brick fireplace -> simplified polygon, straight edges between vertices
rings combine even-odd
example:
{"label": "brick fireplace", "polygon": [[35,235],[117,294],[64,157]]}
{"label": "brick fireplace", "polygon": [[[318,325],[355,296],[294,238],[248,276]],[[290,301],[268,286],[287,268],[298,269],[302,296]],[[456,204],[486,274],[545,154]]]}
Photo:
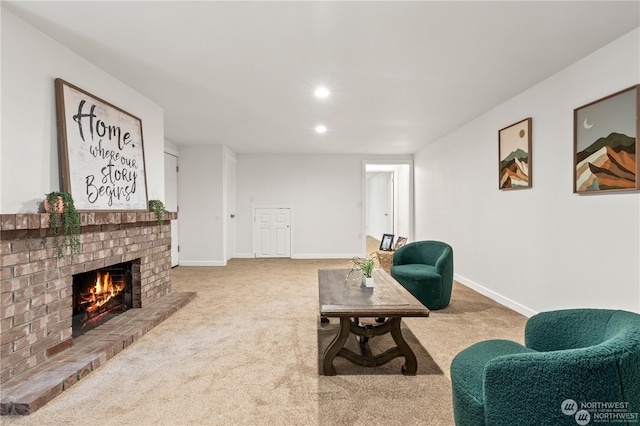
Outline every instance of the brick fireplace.
{"label": "brick fireplace", "polygon": [[[171,293],[171,241],[169,221],[178,217],[176,213],[166,213],[160,226],[153,213],[143,212],[81,212],[81,250],[79,254],[58,258],[54,238],[48,235],[49,214],[0,214],[0,255],[1,264],[0,287],[0,354],[2,361],[0,368],[0,383],[2,387],[1,414],[29,414],[138,338],[193,298],[195,293]],[[133,266],[131,272],[138,284],[133,288],[132,308],[121,315],[124,319],[109,321],[110,327],[99,327],[74,340],[72,328],[73,276],[102,268],[128,262]],[[68,358],[77,351],[96,355],[88,364],[78,367],[78,371],[58,373],[62,381],[38,380],[38,374],[46,373],[49,378],[54,375],[49,366],[54,358],[64,355]],[[38,387],[44,388],[40,394],[28,396]],[[136,311],[145,311],[144,322],[140,320]],[[114,324],[125,325],[115,332]],[[99,337],[106,332],[108,336]]]}

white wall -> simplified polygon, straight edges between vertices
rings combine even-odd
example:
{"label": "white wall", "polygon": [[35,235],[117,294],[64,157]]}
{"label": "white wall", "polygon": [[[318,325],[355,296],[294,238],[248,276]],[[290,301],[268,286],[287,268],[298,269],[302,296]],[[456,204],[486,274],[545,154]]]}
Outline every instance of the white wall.
{"label": "white wall", "polygon": [[223,145],[189,146],[180,146],[178,185],[179,224],[180,246],[180,264],[184,266],[225,266],[223,247],[223,157],[224,149]]}
{"label": "white wall", "polygon": [[164,146],[164,152],[173,155],[177,157],[179,157],[179,145],[178,145],[171,141],[165,139]]}
{"label": "white wall", "polygon": [[[355,155],[242,154],[236,154],[235,252],[233,257],[254,257],[252,243],[253,209],[261,207],[287,207],[292,209],[292,235],[291,258],[347,258],[364,254],[362,195],[363,197],[363,157]],[[224,179],[223,167],[225,147],[221,145],[203,146],[180,146],[180,172],[178,177],[179,201],[180,264],[198,266],[205,265],[222,266],[226,264],[223,251]],[[393,158],[366,158],[373,161],[410,161],[412,156],[398,156]]]}
{"label": "white wall", "polygon": [[54,83],[55,78],[61,78],[129,112],[142,119],[148,195],[157,193],[163,198],[164,190],[163,147],[164,139],[163,111],[160,107],[6,10],[2,7],[1,20],[1,87],[2,103],[1,120],[2,124],[0,144],[1,150],[1,172],[0,213],[37,212],[45,193],[60,189]]}
{"label": "white wall", "polygon": [[[237,257],[252,257],[252,220],[251,215],[253,207],[290,207],[292,211],[292,258],[347,258],[357,255],[364,255],[364,234],[363,196],[364,186],[363,157],[355,155],[301,155],[239,154],[237,167],[236,252]],[[411,160],[410,155],[388,160]]]}
{"label": "white wall", "polygon": [[[416,239],[442,239],[453,246],[456,279],[527,315],[540,311],[572,307],[617,308],[640,312],[640,194],[636,192],[581,196],[572,194],[573,129],[573,109],[640,82],[640,28],[632,32],[474,120],[418,152],[415,157],[416,219]],[[499,129],[530,116],[533,120],[532,137],[532,189],[498,191],[497,170],[497,133]]]}
{"label": "white wall", "polygon": [[292,258],[349,257],[362,254],[362,203],[361,158],[357,156],[239,154],[237,166],[236,229],[236,254],[240,257],[252,257],[252,208],[257,207],[290,207],[292,211]]}

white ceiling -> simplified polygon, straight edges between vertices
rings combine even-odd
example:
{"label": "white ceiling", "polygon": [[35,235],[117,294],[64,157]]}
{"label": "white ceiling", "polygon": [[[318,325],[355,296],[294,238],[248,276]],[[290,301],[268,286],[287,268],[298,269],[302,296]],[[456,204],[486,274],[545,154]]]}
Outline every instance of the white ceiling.
{"label": "white ceiling", "polygon": [[[640,1],[443,2],[428,1],[418,2],[317,2],[111,1],[2,1],[8,9],[164,108],[166,139],[177,144],[223,144],[240,153],[253,152],[409,154],[495,106],[557,72],[640,25]],[[313,88],[322,83],[332,90],[331,97],[323,101],[313,98]],[[321,122],[330,129],[320,136],[312,129]],[[101,96],[117,105],[117,101]]]}

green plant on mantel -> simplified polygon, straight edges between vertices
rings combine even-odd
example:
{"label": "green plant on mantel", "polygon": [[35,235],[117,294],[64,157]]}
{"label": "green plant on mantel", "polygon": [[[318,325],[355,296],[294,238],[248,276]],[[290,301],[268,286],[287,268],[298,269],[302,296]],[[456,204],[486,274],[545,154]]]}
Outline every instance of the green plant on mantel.
{"label": "green plant on mantel", "polygon": [[159,226],[163,225],[162,224],[163,214],[166,212],[165,207],[162,201],[158,200],[150,200],[149,199],[148,204],[149,211],[153,212],[158,222]]}
{"label": "green plant on mantel", "polygon": [[[49,227],[49,231],[55,238],[59,258],[63,258],[64,250],[68,246],[70,255],[80,252],[80,232],[81,228],[80,215],[76,210],[72,196],[69,193],[56,191],[46,194],[45,210],[50,214]],[[62,236],[60,239],[59,230],[62,229]]]}

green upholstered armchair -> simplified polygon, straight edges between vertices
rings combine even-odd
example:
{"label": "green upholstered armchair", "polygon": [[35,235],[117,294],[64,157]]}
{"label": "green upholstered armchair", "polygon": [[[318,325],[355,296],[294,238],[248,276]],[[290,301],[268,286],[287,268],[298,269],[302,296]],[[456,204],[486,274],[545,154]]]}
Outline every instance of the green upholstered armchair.
{"label": "green upholstered armchair", "polygon": [[437,310],[445,307],[449,304],[453,285],[453,250],[448,244],[438,241],[418,241],[406,245],[398,249],[393,256],[393,262],[390,272],[391,276],[409,291],[413,296],[430,309]]}
{"label": "green upholstered armchair", "polygon": [[462,351],[453,359],[450,370],[451,374],[454,417],[457,426],[484,425],[498,426],[527,425],[545,426],[609,423],[616,414],[616,424],[639,424],[640,402],[640,315],[633,312],[596,309],[571,309],[541,313],[530,318],[525,327],[525,346],[506,340],[490,340],[477,343]]}

